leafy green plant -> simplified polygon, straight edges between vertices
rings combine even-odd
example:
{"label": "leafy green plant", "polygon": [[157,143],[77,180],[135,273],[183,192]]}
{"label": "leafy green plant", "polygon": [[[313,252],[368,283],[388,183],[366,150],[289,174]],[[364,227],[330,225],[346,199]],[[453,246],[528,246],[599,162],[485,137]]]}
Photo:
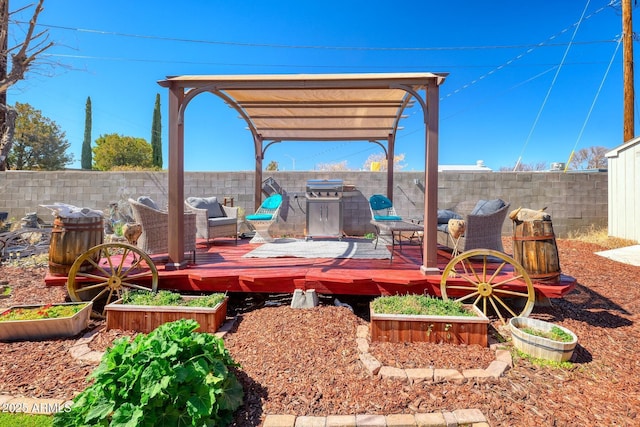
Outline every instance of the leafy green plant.
{"label": "leafy green plant", "polygon": [[476,316],[476,314],[464,308],[462,303],[451,300],[446,300],[425,295],[396,295],[392,296],[383,296],[375,299],[370,303],[375,313],[386,314],[427,315],[456,316]]}
{"label": "leafy green plant", "polygon": [[164,324],[148,334],[139,334],[132,342],[128,337],[117,339],[105,353],[100,364],[88,377],[94,382],[75,398],[69,412],[58,412],[54,418],[54,427],[63,427],[95,425],[116,427],[165,425],[170,426],[202,426],[225,425],[231,421],[233,412],[243,403],[243,389],[236,376],[229,368],[238,366],[224,347],[223,340],[210,334],[193,332],[200,326],[195,320],[182,319]]}
{"label": "leafy green plant", "polygon": [[0,322],[5,321],[32,320],[54,318],[58,318],[71,317],[77,313],[87,305],[85,304],[80,304],[58,305],[48,304],[43,306],[31,307],[18,307],[7,310],[0,314]]}
{"label": "leafy green plant", "polygon": [[569,361],[563,361],[559,362],[546,359],[537,358],[533,357],[528,354],[521,351],[517,349],[513,348],[512,352],[517,358],[525,360],[533,364],[541,367],[545,367],[561,369],[568,370],[573,370],[577,367],[575,364]]}
{"label": "leafy green plant", "polygon": [[545,331],[538,329],[529,327],[521,328],[520,329],[528,334],[545,338],[555,341],[564,342],[571,342],[573,339],[572,335],[568,333],[564,330],[557,326],[553,326],[550,331]]}
{"label": "leafy green plant", "polygon": [[223,301],[226,296],[222,293],[216,293],[195,299],[189,300],[184,300],[179,293],[163,290],[158,292],[144,291],[135,291],[123,293],[122,299],[122,303],[126,305],[142,305],[165,306],[183,306],[214,307]]}

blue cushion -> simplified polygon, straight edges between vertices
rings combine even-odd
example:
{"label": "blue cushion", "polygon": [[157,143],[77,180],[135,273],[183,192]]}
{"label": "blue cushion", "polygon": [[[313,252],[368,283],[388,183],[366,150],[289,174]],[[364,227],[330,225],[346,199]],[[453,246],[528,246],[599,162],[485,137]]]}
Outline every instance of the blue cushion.
{"label": "blue cushion", "polygon": [[245,218],[248,220],[258,221],[262,221],[271,220],[274,216],[270,214],[250,214],[252,215],[247,215]]}
{"label": "blue cushion", "polygon": [[463,219],[463,217],[459,214],[451,210],[439,209],[438,208],[437,215],[437,223],[440,224],[448,224],[449,219]]}
{"label": "blue cushion", "polygon": [[224,214],[216,197],[200,198],[202,197],[187,197],[187,203],[194,208],[205,209],[208,211],[207,218],[213,218],[224,217]]}
{"label": "blue cushion", "polygon": [[400,221],[403,219],[399,216],[391,215],[374,215],[374,220],[379,221]]}
{"label": "blue cushion", "polygon": [[446,223],[442,223],[444,224],[438,224],[437,226],[437,230],[447,233],[448,233],[448,224]]}
{"label": "blue cushion", "polygon": [[156,203],[150,198],[146,196],[140,196],[136,201],[146,206],[156,210],[160,210],[159,209]]}
{"label": "blue cushion", "polygon": [[494,199],[492,200],[479,200],[474,208],[471,213],[473,215],[489,215],[494,213],[499,210],[505,206],[505,202],[500,199]]}
{"label": "blue cushion", "polygon": [[272,210],[277,209],[280,205],[282,201],[282,196],[279,194],[275,194],[271,196],[270,196],[263,202],[261,206],[262,208]]}
{"label": "blue cushion", "polygon": [[392,203],[386,196],[378,194],[374,194],[376,195],[371,196],[369,200],[372,209],[375,210],[389,209],[393,206]]}

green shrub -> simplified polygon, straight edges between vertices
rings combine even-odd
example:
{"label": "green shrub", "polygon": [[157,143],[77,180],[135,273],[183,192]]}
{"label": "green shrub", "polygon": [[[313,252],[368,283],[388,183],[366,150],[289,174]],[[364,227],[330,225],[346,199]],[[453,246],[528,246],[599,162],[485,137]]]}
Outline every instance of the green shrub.
{"label": "green shrub", "polygon": [[223,340],[210,334],[193,332],[199,327],[197,321],[182,319],[177,321],[164,324],[147,335],[140,334],[132,341],[128,338],[120,338],[107,350],[99,366],[88,376],[95,381],[74,399],[70,411],[57,413],[54,418],[54,427],[87,426],[195,426],[226,425],[231,421],[233,412],[241,406],[243,398],[242,386],[233,372],[229,368],[238,366],[224,347]]}

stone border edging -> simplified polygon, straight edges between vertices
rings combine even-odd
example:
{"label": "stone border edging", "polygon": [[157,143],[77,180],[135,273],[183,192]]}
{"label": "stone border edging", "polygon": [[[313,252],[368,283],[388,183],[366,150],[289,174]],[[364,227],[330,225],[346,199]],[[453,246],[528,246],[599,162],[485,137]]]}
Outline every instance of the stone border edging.
{"label": "stone border edging", "polygon": [[491,427],[479,409],[464,409],[450,412],[446,411],[429,413],[378,415],[359,414],[355,415],[330,415],[325,417],[313,416],[278,415],[267,415],[262,423],[262,427],[460,427]]}
{"label": "stone border edging", "polygon": [[356,336],[356,342],[359,354],[359,357],[365,368],[373,376],[378,375],[383,378],[400,380],[404,382],[415,383],[421,382],[426,380],[434,382],[440,382],[447,381],[460,382],[469,379],[491,378],[496,379],[513,366],[513,362],[510,351],[502,349],[500,343],[494,343],[489,346],[496,352],[496,360],[492,361],[486,369],[466,369],[461,372],[455,369],[421,368],[409,369],[405,369],[388,366],[383,366],[379,360],[369,353],[370,339],[369,330],[369,326],[365,325],[361,325],[357,327]]}

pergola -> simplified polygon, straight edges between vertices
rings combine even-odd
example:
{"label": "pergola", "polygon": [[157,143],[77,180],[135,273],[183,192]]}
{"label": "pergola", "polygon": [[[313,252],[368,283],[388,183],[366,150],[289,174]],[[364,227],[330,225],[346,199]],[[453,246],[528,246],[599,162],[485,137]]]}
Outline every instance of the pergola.
{"label": "pergola", "polygon": [[437,197],[439,88],[448,74],[442,73],[377,73],[370,74],[233,75],[200,75],[168,77],[158,83],[169,90],[169,156],[168,160],[169,260],[167,268],[179,269],[186,267],[183,230],[184,208],[184,112],[190,101],[199,94],[208,92],[218,96],[238,112],[246,122],[254,140],[255,156],[255,208],[260,205],[264,152],[271,144],[284,141],[368,141],[379,144],[384,150],[388,161],[386,196],[393,198],[393,164],[396,134],[405,109],[418,102],[422,108],[425,127],[425,198],[424,215],[425,237],[422,271],[426,273],[439,273],[437,266]]}

